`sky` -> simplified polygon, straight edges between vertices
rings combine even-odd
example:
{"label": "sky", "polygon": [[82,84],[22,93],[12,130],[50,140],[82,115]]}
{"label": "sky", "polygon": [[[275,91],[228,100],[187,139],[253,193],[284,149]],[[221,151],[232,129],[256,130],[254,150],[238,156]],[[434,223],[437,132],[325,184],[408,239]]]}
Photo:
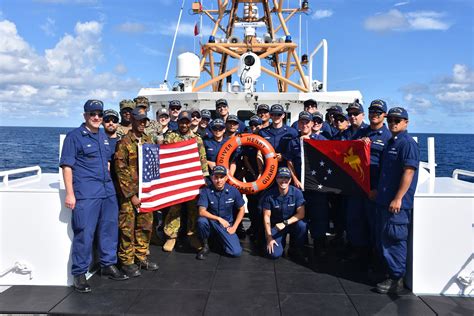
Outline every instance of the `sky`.
{"label": "sky", "polygon": [[[87,99],[96,98],[104,101],[105,107],[117,109],[121,99],[135,97],[141,87],[156,87],[163,81],[182,0],[0,0],[0,126],[78,126],[82,121],[82,106]],[[311,52],[324,37],[328,42],[328,91],[360,90],[366,107],[374,99],[383,98],[390,106],[405,106],[410,114],[410,131],[433,133],[474,133],[474,0],[421,0],[417,1],[347,0],[319,1],[309,0],[311,11],[302,17],[301,53]],[[193,29],[200,17],[191,14],[191,0],[186,0],[173,58],[185,51],[198,52],[200,36],[194,37]],[[299,42],[298,18],[294,18],[289,25],[294,42]],[[210,20],[205,18],[201,33],[205,42],[210,32]],[[201,0],[205,8],[217,8],[216,0]],[[260,78],[267,92],[275,80]],[[300,0],[284,0],[285,6],[296,6]],[[174,61],[170,69],[169,81],[174,82]]]}

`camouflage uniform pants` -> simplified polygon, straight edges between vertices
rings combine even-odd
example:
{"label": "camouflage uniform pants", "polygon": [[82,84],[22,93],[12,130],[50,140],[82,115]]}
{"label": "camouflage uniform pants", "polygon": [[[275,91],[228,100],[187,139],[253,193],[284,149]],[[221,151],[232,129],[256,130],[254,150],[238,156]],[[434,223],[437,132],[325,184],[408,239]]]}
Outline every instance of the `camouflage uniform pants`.
{"label": "camouflage uniform pants", "polygon": [[195,234],[196,230],[196,223],[198,215],[197,203],[196,199],[180,204],[171,206],[169,210],[164,222],[164,233],[170,238],[177,238],[178,234],[181,224],[181,210],[183,206],[186,209],[187,213],[187,235],[189,236]]}
{"label": "camouflage uniform pants", "polygon": [[121,263],[127,265],[134,263],[134,259],[145,260],[148,252],[152,230],[153,220],[153,212],[145,213],[137,213],[129,199],[123,200],[120,201],[119,224],[120,230],[119,241],[118,257]]}

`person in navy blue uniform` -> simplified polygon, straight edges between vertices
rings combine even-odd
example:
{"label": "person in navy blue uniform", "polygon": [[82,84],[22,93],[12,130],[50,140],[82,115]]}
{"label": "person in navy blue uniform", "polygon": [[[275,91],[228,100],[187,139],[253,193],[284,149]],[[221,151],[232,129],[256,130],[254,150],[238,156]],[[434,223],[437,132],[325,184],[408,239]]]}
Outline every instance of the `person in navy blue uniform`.
{"label": "person in navy blue uniform", "polygon": [[349,119],[348,115],[343,113],[335,112],[336,113],[332,114],[334,120],[334,124],[338,127],[336,132],[332,134],[332,140],[350,140],[350,135],[346,132],[349,127]]}
{"label": "person in navy blue uniform", "polygon": [[198,127],[197,134],[200,135],[203,140],[207,138],[212,138],[213,136],[212,132],[210,128],[211,116],[211,112],[208,110],[204,109],[202,110],[201,111],[201,120]]}
{"label": "person in navy blue uniform", "polygon": [[111,161],[113,158],[113,156],[115,152],[116,145],[119,139],[118,134],[117,136],[117,131],[119,119],[119,115],[116,111],[111,109],[108,109],[103,112],[103,120],[102,124],[104,129],[104,131],[108,138],[111,151]]}
{"label": "person in navy blue uniform", "polygon": [[[216,111],[221,119],[226,123],[228,118],[230,114],[229,111],[229,107],[228,103],[226,99],[218,99],[215,104],[216,106]],[[242,133],[245,129],[245,124],[237,118],[238,124],[237,134],[238,133]]]}
{"label": "person in navy blue uniform", "polygon": [[[317,101],[313,99],[308,99],[303,102],[304,107],[303,111],[310,113],[312,116],[318,110],[317,105]],[[297,120],[290,126],[293,127],[293,128],[298,130],[298,120]]]}
{"label": "person in navy blue uniform", "polygon": [[290,185],[291,179],[291,171],[286,167],[280,167],[277,172],[276,180],[277,186],[273,187],[264,195],[262,203],[263,217],[266,240],[266,254],[270,257],[274,259],[281,257],[284,251],[287,233],[290,233],[290,242],[292,246],[289,251],[290,255],[302,260],[303,254],[302,253],[307,230],[306,224],[303,220],[305,216],[305,200],[300,189]]}
{"label": "person in navy blue uniform", "polygon": [[[314,253],[318,256],[324,255],[326,251],[326,233],[329,227],[329,221],[328,214],[329,210],[328,205],[327,194],[307,191],[303,191],[303,196],[306,201],[305,212],[305,219],[308,223],[309,229],[314,242]],[[308,112],[304,111],[299,113],[298,128],[300,132],[299,137],[294,139],[289,142],[286,157],[294,185],[297,188],[303,190],[302,177],[301,140],[305,139],[326,140],[324,136],[317,134],[313,134],[312,128],[314,123],[312,119],[312,115]]]}
{"label": "person in navy blue uniform", "polygon": [[259,104],[257,108],[257,115],[262,121],[261,126],[260,128],[262,129],[267,127],[270,126],[271,122],[270,121],[270,107],[266,104]]}
{"label": "person in navy blue uniform", "polygon": [[322,135],[322,128],[324,123],[323,114],[318,111],[316,111],[316,112],[312,114],[313,127],[312,128],[312,134],[320,135],[326,139],[328,139]]}
{"label": "person in navy blue uniform", "polygon": [[266,139],[272,145],[275,150],[278,161],[280,166],[286,166],[286,163],[284,159],[284,156],[286,153],[289,141],[299,136],[297,130],[289,126],[284,125],[283,121],[285,117],[285,112],[283,106],[279,104],[273,104],[270,109],[270,113],[272,121],[272,124],[269,126],[260,130],[259,135]]}
{"label": "person in navy blue uniform", "polygon": [[[240,192],[235,188],[227,183],[227,170],[224,166],[218,165],[212,169],[212,186],[201,188],[197,204],[199,208],[199,217],[197,223],[198,232],[203,244],[203,248],[197,253],[197,259],[202,260],[206,258],[210,251],[208,242],[210,238],[215,238],[216,242],[221,246],[226,254],[233,257],[241,256],[242,250],[236,231],[243,218],[245,210],[244,205],[245,203]],[[237,215],[234,217],[235,210],[237,210]]]}
{"label": "person in navy blue uniform", "polygon": [[333,115],[336,113],[342,113],[342,107],[338,105],[335,105],[330,107],[327,111],[326,115],[326,119],[323,123],[322,130],[322,135],[328,139],[332,139],[333,135],[337,133],[338,131],[337,127],[335,125]]}
{"label": "person in navy blue uniform", "polygon": [[404,108],[395,107],[388,110],[387,121],[392,137],[388,142],[384,149],[381,160],[380,178],[378,185],[376,201],[377,205],[376,242],[378,249],[388,269],[389,278],[382,282],[377,284],[376,290],[380,293],[400,293],[403,289],[403,278],[405,274],[409,234],[411,227],[411,219],[418,176],[418,170],[420,158],[419,146],[408,133],[408,113]]}
{"label": "person in navy blue uniform", "polygon": [[358,134],[362,133],[368,126],[368,124],[364,122],[365,115],[363,106],[360,104],[358,99],[357,99],[348,106],[346,110],[349,119],[350,127],[344,132],[348,135],[346,137],[350,140],[359,138]]}
{"label": "person in navy blue uniform", "polygon": [[170,121],[168,125],[168,126],[171,131],[175,131],[178,130],[178,120],[179,112],[180,114],[182,108],[181,103],[179,100],[173,100],[169,102],[169,111]]}
{"label": "person in navy blue uniform", "polygon": [[216,166],[217,155],[223,144],[227,141],[228,137],[225,136],[225,122],[219,118],[212,121],[210,125],[211,130],[213,134],[213,138],[208,138],[203,141],[206,152],[206,155],[209,169],[211,170]]}
{"label": "person in navy blue uniform", "polygon": [[110,147],[106,134],[99,128],[102,122],[103,112],[103,103],[99,100],[88,100],[84,106],[84,115],[85,123],[67,134],[63,145],[60,163],[62,169],[66,192],[65,207],[72,209],[72,229],[74,234],[71,253],[72,265],[71,271],[74,278],[74,289],[82,293],[90,292],[91,288],[86,279],[85,275],[92,260],[92,251],[94,236],[97,235],[101,274],[115,280],[124,280],[128,278],[115,266],[117,259],[118,221],[118,203],[116,197],[116,193],[109,170],[112,149]]}
{"label": "person in navy blue uniform", "polygon": [[387,110],[386,102],[382,100],[373,100],[368,108],[370,125],[367,128],[359,130],[353,139],[360,139],[370,144],[371,149],[370,158],[370,193],[368,197],[364,196],[351,196],[348,201],[347,214],[347,238],[353,247],[350,255],[348,259],[368,264],[368,260],[375,246],[375,231],[376,209],[375,198],[378,182],[380,170],[380,161],[381,155],[388,141],[392,135],[384,123]]}

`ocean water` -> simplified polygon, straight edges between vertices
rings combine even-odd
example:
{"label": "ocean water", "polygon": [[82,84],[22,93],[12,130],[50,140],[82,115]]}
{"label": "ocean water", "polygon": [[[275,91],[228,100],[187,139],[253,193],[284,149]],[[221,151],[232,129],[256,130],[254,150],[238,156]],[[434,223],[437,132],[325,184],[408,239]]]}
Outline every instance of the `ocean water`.
{"label": "ocean water", "polygon": [[[0,171],[31,166],[39,165],[44,173],[54,173],[58,172],[59,147],[59,135],[67,133],[74,128],[54,127],[4,127],[0,126]],[[420,145],[421,157],[422,161],[427,161],[427,137],[431,136],[435,136],[435,152],[437,167],[437,176],[444,177],[450,177],[454,169],[461,169],[474,171],[474,142],[473,135],[469,134],[412,134],[412,136],[417,136]],[[474,182],[473,177],[469,181]]]}

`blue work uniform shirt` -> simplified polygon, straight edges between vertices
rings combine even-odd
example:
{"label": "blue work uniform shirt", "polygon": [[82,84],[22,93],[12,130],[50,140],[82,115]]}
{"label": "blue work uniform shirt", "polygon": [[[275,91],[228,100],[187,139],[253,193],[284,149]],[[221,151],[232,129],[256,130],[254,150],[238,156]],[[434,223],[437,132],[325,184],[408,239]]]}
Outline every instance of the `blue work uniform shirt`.
{"label": "blue work uniform shirt", "polygon": [[364,133],[365,130],[369,128],[369,125],[364,122],[363,121],[361,125],[358,129],[354,130],[350,127],[343,132],[348,140],[355,140],[360,138],[360,134]]}
{"label": "blue work uniform shirt", "polygon": [[214,215],[222,218],[226,220],[227,222],[232,223],[234,222],[233,214],[235,209],[236,210],[242,207],[245,203],[241,193],[234,187],[226,183],[221,191],[216,190],[213,184],[209,187],[205,187],[200,189],[200,193],[199,198],[197,203],[198,207],[201,206],[206,208],[208,212]]}
{"label": "blue work uniform shirt", "polygon": [[276,152],[276,153],[280,153],[284,156],[286,152],[289,142],[293,139],[298,137],[298,131],[291,127],[283,125],[283,126],[279,128],[275,128],[271,125],[259,131],[259,135],[266,139],[272,145]]}
{"label": "blue work uniform shirt", "polygon": [[213,137],[211,138],[204,139],[203,143],[206,151],[206,156],[207,160],[212,162],[216,162],[217,158],[217,155],[219,151],[223,145],[229,138],[227,137],[223,137],[223,138],[220,142],[218,141]]}
{"label": "blue work uniform shirt", "polygon": [[337,128],[325,121],[324,120],[321,129],[321,134],[328,139],[332,139],[333,135],[337,133],[338,132]]}
{"label": "blue work uniform shirt", "polygon": [[[295,169],[298,180],[301,180],[301,167],[302,163],[301,154],[301,141],[300,136],[294,139],[293,139],[288,143],[288,147],[284,158],[292,162]],[[320,140],[327,140],[325,137],[319,134],[311,134],[309,139]]]}
{"label": "blue work uniform shirt", "polygon": [[370,182],[371,190],[377,189],[380,175],[380,162],[383,151],[386,145],[392,136],[391,132],[388,129],[385,124],[381,128],[374,130],[369,126],[368,128],[364,129],[364,131],[357,135],[359,139],[366,137],[371,140],[370,157]]}
{"label": "blue work uniform shirt", "polygon": [[176,121],[171,121],[170,119],[170,123],[169,121],[168,126],[169,130],[173,131],[177,131],[178,129],[178,122]]}
{"label": "blue work uniform shirt", "polygon": [[305,202],[302,191],[295,187],[290,184],[288,192],[285,196],[280,195],[278,187],[274,187],[269,190],[263,198],[262,205],[262,209],[271,210],[271,217],[270,217],[272,226],[277,223],[281,222],[288,219],[296,214],[297,208],[305,204]]}
{"label": "blue work uniform shirt", "polygon": [[109,137],[108,138],[109,144],[111,152],[111,157],[110,161],[113,161],[113,158],[115,153],[116,145],[119,139],[118,137],[113,138]]}
{"label": "blue work uniform shirt", "polygon": [[376,200],[377,204],[388,207],[398,191],[403,173],[405,167],[409,166],[415,169],[415,174],[408,190],[402,199],[401,209],[413,209],[414,198],[418,177],[418,170],[420,158],[420,153],[418,145],[409,134],[405,131],[393,137],[389,140],[382,154],[380,176],[378,187],[377,199]]}
{"label": "blue work uniform shirt", "polygon": [[64,141],[62,151],[60,162],[60,167],[67,166],[72,167],[73,175],[73,186],[76,199],[105,198],[116,194],[108,167],[108,164],[112,156],[112,150],[108,139],[103,130],[99,130],[98,133],[93,133],[87,129],[84,123],[81,126],[68,133]]}

